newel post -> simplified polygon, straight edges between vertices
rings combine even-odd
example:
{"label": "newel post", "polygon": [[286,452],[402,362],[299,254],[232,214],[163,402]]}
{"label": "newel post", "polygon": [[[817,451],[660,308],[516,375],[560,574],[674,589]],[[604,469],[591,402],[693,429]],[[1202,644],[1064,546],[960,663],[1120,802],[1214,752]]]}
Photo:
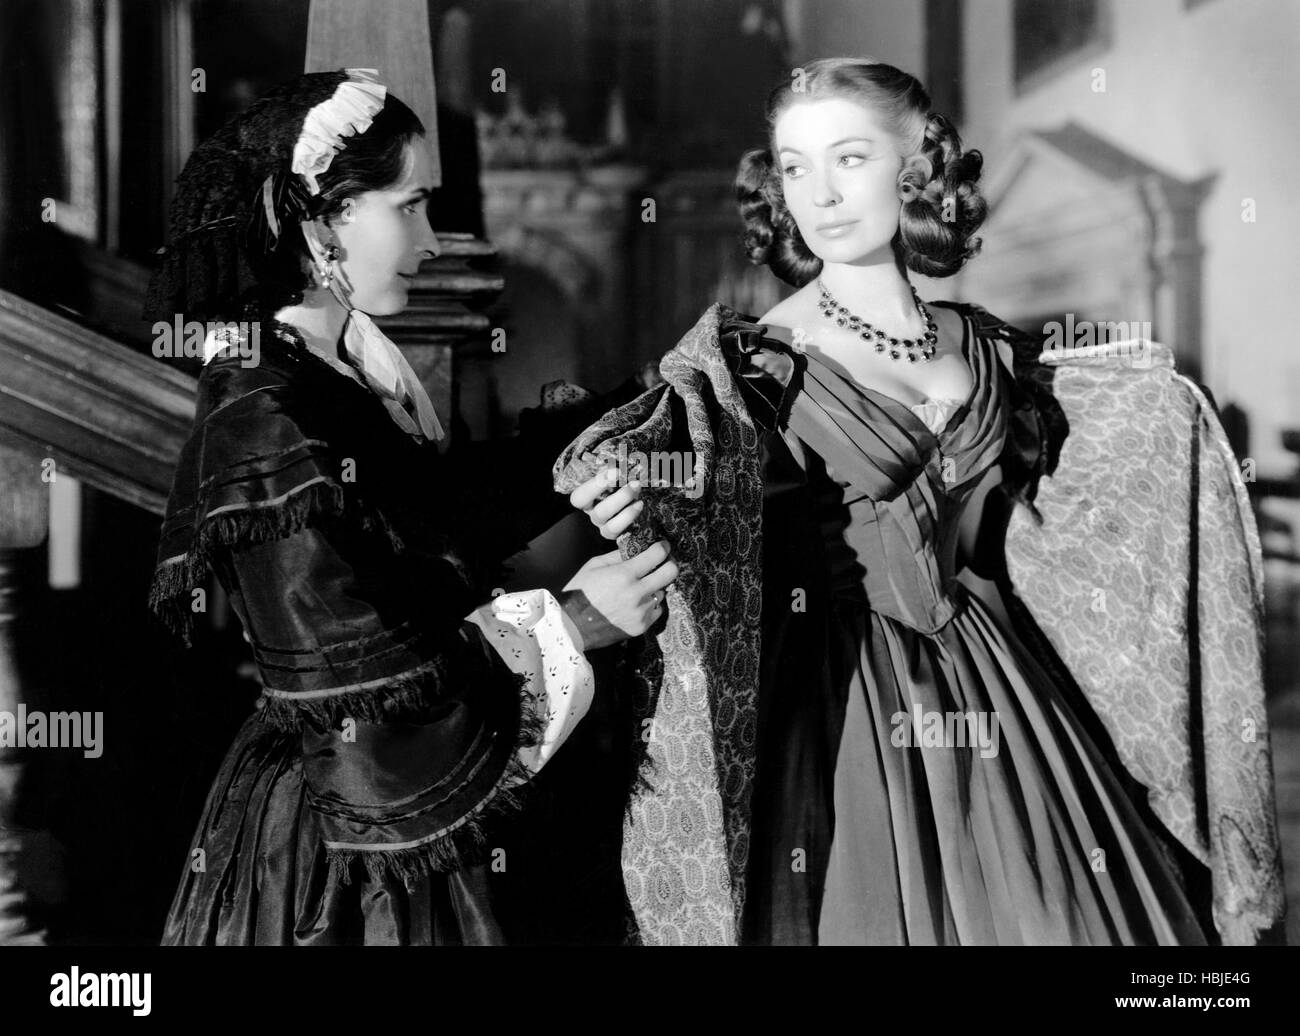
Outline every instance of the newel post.
{"label": "newel post", "polygon": [[[27,676],[19,648],[19,628],[26,601],[33,588],[33,571],[39,571],[48,529],[48,485],[42,479],[42,465],[38,458],[0,446],[0,712],[9,714],[0,718],[12,730],[21,704],[40,709],[38,690]],[[39,930],[31,914],[31,905],[22,877],[30,871],[30,855],[36,844],[33,831],[24,826],[20,809],[25,773],[24,749],[0,745],[0,945],[44,941],[44,932]]]}

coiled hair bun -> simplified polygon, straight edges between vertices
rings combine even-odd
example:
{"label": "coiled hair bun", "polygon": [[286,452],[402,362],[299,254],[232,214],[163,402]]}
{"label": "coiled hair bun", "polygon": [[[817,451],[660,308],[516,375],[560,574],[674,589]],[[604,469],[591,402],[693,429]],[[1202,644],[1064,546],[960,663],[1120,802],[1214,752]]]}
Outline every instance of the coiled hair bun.
{"label": "coiled hair bun", "polygon": [[[795,101],[843,96],[870,108],[890,131],[904,160],[897,182],[901,205],[898,230],[891,244],[899,265],[928,277],[951,276],[979,252],[982,243],[975,233],[987,217],[987,204],[978,187],[983,161],[979,150],[964,150],[956,127],[945,115],[930,110],[930,97],[917,79],[895,67],[868,59],[840,58],[816,60],[803,67],[797,92],[794,80],[780,84],[769,96],[765,115],[770,137],[778,117]],[[744,227],[741,241],[751,263],[768,265],[776,276],[798,288],[810,282],[821,271],[821,260],[809,249],[785,203],[782,176],[770,146],[745,152],[740,161],[734,186]]]}
{"label": "coiled hair bun", "polygon": [[925,276],[942,277],[952,275],[979,252],[982,242],[975,233],[987,216],[987,204],[978,187],[983,161],[982,154],[977,150],[963,151],[958,131],[947,117],[939,113],[928,113],[922,151],[905,162],[898,182],[903,201],[896,247],[905,266]]}

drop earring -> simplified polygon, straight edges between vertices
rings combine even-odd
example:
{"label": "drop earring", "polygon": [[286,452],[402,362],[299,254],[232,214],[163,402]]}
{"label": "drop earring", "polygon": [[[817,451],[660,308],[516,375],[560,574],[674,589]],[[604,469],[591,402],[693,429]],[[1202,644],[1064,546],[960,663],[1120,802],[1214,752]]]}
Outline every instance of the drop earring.
{"label": "drop earring", "polygon": [[324,262],[319,266],[319,270],[323,287],[327,289],[331,286],[334,276],[334,265],[340,254],[339,246],[335,243],[330,243],[324,250]]}

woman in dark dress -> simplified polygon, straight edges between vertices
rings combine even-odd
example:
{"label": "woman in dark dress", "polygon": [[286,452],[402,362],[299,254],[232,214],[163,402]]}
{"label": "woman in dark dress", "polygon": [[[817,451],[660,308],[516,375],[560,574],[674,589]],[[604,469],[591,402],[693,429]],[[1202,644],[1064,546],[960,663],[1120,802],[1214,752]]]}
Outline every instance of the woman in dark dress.
{"label": "woman in dark dress", "polygon": [[180,178],[171,220],[172,242],[150,288],[149,313],[163,324],[208,321],[194,430],[180,458],[164,524],[150,601],[156,614],[185,637],[209,572],[224,586],[253,651],[264,693],[219,768],[163,932],[166,944],[496,943],[503,940],[490,880],[493,822],[521,806],[521,790],[584,714],[594,689],[583,651],[643,631],[655,620],[676,570],[664,546],[633,564],[607,555],[585,564],[559,597],[538,590],[488,597],[501,563],[558,517],[547,465],[588,411],[528,414],[528,434],[490,453],[440,451],[441,425],[409,364],[369,318],[401,311],[420,262],[439,253],[426,211],[433,169],[421,122],[367,70],[307,74],[271,92],[197,148]]}

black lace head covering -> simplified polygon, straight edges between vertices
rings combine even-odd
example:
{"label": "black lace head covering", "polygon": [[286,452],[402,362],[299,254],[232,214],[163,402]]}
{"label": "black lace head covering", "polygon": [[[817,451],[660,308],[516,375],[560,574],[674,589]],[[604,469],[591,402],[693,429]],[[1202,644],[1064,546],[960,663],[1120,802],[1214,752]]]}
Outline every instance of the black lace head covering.
{"label": "black lace head covering", "polygon": [[[350,139],[320,180],[321,194],[310,194],[302,177],[291,171],[293,152],[310,109],[332,97],[339,86],[350,78],[345,70],[304,74],[271,90],[194,150],[180,175],[170,214],[170,241],[151,280],[144,311],[146,321],[169,320],[181,313],[188,320],[230,319],[247,312],[251,305],[264,312],[298,301],[306,280],[300,265],[302,242],[299,222],[328,214],[344,194],[382,185],[365,179],[400,165],[400,144],[425,130],[417,117],[399,100],[388,93],[383,108],[366,133]],[[386,152],[368,155],[363,174],[345,170],[362,137],[379,138]]]}

